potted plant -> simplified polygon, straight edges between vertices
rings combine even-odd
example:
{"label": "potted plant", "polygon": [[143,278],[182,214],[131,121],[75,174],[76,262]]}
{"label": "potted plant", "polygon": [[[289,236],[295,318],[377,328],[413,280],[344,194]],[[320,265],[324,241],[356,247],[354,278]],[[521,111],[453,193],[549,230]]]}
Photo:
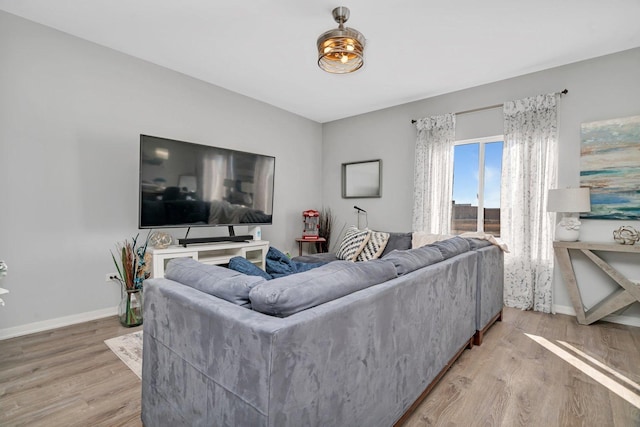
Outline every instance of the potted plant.
{"label": "potted plant", "polygon": [[116,253],[111,253],[113,261],[117,270],[117,275],[111,278],[121,284],[121,300],[118,312],[121,324],[128,327],[136,326],[142,324],[143,320],[143,281],[150,276],[147,249],[149,239],[148,235],[143,245],[137,246],[138,238],[137,234],[131,241],[127,240],[116,245]]}

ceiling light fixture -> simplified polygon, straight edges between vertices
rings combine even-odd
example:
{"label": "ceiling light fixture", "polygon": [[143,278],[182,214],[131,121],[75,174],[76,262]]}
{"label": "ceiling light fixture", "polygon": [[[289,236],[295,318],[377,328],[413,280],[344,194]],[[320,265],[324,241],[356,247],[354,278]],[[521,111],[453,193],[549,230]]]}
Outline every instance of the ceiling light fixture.
{"label": "ceiling light fixture", "polygon": [[324,33],[317,39],[318,59],[318,64],[321,69],[330,73],[341,74],[354,72],[362,67],[364,63],[363,53],[365,45],[365,39],[361,32],[351,28],[344,27],[344,23],[348,20],[351,11],[346,7],[337,7],[332,12],[334,19],[339,25],[338,29],[333,29]]}

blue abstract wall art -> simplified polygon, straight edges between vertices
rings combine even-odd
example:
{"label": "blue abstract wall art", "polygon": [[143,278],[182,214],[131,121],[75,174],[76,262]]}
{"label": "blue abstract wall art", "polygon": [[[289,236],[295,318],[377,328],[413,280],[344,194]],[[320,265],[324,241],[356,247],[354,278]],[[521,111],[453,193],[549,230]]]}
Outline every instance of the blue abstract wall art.
{"label": "blue abstract wall art", "polygon": [[581,124],[581,162],[580,183],[582,187],[591,187],[591,212],[581,214],[581,218],[597,219],[640,220],[640,116],[629,117],[586,123]]}

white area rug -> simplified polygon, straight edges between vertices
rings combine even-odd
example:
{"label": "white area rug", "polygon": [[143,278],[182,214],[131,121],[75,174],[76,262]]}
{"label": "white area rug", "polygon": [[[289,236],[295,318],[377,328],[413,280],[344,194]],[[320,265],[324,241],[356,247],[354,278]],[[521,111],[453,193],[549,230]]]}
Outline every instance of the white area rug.
{"label": "white area rug", "polygon": [[107,346],[140,378],[141,380],[142,364],[142,356],[143,334],[142,330],[132,333],[112,338],[104,341]]}

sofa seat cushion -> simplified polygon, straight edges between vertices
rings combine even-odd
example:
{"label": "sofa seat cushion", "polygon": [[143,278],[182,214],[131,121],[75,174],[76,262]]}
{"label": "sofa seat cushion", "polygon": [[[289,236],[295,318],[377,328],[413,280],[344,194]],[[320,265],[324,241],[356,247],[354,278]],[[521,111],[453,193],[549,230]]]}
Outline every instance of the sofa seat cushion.
{"label": "sofa seat cushion", "polygon": [[430,265],[437,263],[444,260],[444,258],[441,252],[438,248],[431,246],[424,246],[416,249],[400,250],[395,250],[384,256],[383,259],[391,262],[395,265],[398,275],[400,276]]}
{"label": "sofa seat cushion", "polygon": [[175,258],[168,262],[165,272],[166,278],[196,289],[200,291],[220,298],[235,304],[248,307],[250,305],[249,296],[250,291],[254,286],[267,281],[262,277],[246,275],[239,272],[222,267],[213,265],[207,265],[199,262],[191,258]]}
{"label": "sofa seat cushion", "polygon": [[263,313],[280,317],[286,317],[315,306],[337,299],[354,292],[386,281],[395,278],[397,274],[393,263],[381,260],[375,260],[365,263],[356,263],[345,261],[336,261],[312,270],[276,279],[256,285],[249,293],[252,309]]}
{"label": "sofa seat cushion", "polygon": [[340,259],[333,253],[314,253],[316,254],[311,254],[299,256],[292,258],[292,261],[300,263],[318,263],[323,262],[325,263],[335,261]]}
{"label": "sofa seat cushion", "polygon": [[248,275],[262,277],[270,281],[273,277],[268,273],[257,266],[247,259],[241,256],[237,256],[230,259],[228,266],[229,269]]}
{"label": "sofa seat cushion", "polygon": [[285,254],[273,247],[270,247],[266,256],[266,271],[261,269],[245,258],[240,256],[231,258],[228,268],[244,274],[263,277],[267,280],[302,272],[319,267],[327,263],[327,261],[319,261],[301,262],[292,260]]}

